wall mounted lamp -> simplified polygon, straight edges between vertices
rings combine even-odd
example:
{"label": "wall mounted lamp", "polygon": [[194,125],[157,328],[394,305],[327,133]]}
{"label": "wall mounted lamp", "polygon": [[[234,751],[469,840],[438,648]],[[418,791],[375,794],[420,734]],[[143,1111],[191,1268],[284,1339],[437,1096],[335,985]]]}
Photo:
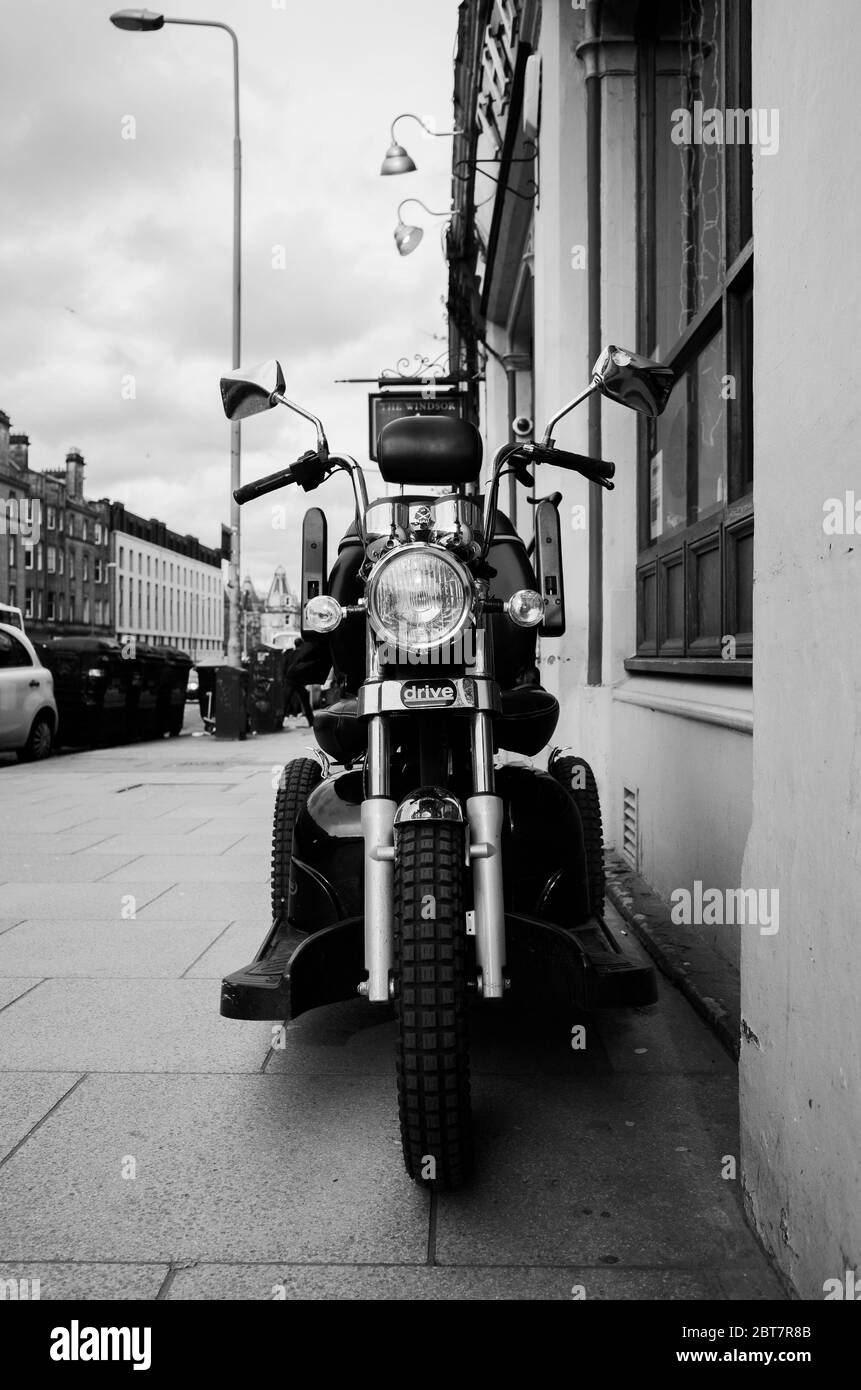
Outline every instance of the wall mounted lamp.
{"label": "wall mounted lamp", "polygon": [[391,124],[390,144],[380,169],[380,174],[384,176],[403,174],[415,171],[417,167],[405,148],[397,142],[395,132],[398,121],[407,118],[415,120],[426,133],[436,138],[450,138],[463,133],[459,130],[444,132],[434,131],[413,113],[400,113]]}

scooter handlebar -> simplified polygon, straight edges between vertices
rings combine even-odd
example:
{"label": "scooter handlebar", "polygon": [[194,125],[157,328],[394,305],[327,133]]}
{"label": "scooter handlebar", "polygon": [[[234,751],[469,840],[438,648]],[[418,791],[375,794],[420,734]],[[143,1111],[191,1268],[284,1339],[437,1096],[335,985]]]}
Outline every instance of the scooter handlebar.
{"label": "scooter handlebar", "polygon": [[615,463],[558,449],[552,446],[534,443],[524,446],[524,453],[529,462],[546,463],[580,473],[589,480],[613,488],[607,481],[615,475]]}
{"label": "scooter handlebar", "polygon": [[292,475],[292,466],[277,472],[241,486],[233,491],[234,501],[240,506],[267,493],[278,489],[295,481]]}

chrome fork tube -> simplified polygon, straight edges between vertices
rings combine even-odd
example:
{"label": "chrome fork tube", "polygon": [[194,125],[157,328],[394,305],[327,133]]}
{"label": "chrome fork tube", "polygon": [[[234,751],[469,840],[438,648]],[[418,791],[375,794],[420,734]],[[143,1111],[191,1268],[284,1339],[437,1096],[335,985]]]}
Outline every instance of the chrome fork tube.
{"label": "chrome fork tube", "polygon": [[[368,972],[367,997],[371,1002],[383,1002],[389,999],[389,981],[394,962],[394,849],[393,826],[396,804],[391,798],[390,771],[390,731],[388,715],[376,715],[368,718],[368,743],[366,765],[366,795],[361,807],[361,824],[364,841],[364,950],[365,966]],[[375,640],[369,629],[369,673],[379,675]]]}
{"label": "chrome fork tube", "polygon": [[[481,994],[486,999],[500,999],[504,995],[505,927],[501,848],[503,812],[502,799],[495,794],[492,721],[489,713],[481,711],[474,714],[472,720],[472,765],[473,791],[466,804],[470,846],[469,851],[474,893],[476,956]],[[490,631],[485,627],[476,632],[476,675],[491,675]]]}

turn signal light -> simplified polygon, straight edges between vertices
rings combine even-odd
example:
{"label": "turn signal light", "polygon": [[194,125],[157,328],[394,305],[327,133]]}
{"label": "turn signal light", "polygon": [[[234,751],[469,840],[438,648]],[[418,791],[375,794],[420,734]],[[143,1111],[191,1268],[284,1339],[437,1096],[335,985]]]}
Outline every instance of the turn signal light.
{"label": "turn signal light", "polygon": [[530,627],[538,625],[543,620],[544,612],[544,599],[537,591],[526,589],[514,592],[506,603],[506,610],[511,620],[517,625],[523,627]]}
{"label": "turn signal light", "polygon": [[305,607],[304,616],[306,629],[321,633],[328,633],[333,631],[340,625],[343,615],[343,611],[341,606],[333,596],[323,595],[309,599]]}

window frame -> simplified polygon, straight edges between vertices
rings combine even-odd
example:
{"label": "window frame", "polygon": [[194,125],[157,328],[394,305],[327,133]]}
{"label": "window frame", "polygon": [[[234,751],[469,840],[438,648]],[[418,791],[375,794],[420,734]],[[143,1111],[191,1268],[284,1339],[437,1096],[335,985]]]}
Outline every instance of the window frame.
{"label": "window frame", "polygon": [[[722,375],[736,378],[737,396],[726,400],[726,502],[722,508],[652,540],[649,534],[651,504],[650,465],[654,452],[655,422],[638,417],[637,552],[635,571],[636,653],[624,662],[627,672],[752,680],[753,631],[739,631],[741,566],[738,549],[753,536],[752,449],[752,338],[748,330],[753,301],[753,235],[742,243],[743,229],[751,224],[749,173],[753,152],[749,148],[724,143],[721,224],[724,260],[719,283],[662,359],[678,374],[677,392],[691,379],[686,374],[718,332],[723,334]],[[637,305],[638,340],[648,352],[653,341],[656,311],[654,260],[656,243],[655,76],[659,34],[644,32],[638,42],[637,71],[638,286]],[[750,91],[750,0],[721,0],[721,54],[722,100],[725,110],[743,106],[742,93]],[[696,629],[700,565],[718,551],[720,632],[701,635]],[[682,637],[674,637],[667,619],[668,603],[680,601],[673,584],[681,585]],[[734,638],[734,647],[727,649],[726,637]],[[732,651],[732,660],[721,656],[724,650]],[[680,578],[672,579],[677,566],[681,566]]]}

